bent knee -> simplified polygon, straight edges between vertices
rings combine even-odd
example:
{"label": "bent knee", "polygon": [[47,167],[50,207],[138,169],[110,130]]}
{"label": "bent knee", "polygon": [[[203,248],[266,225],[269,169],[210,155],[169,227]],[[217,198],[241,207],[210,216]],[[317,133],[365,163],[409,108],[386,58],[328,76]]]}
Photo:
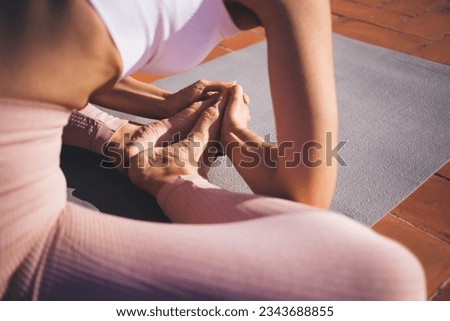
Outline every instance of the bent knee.
{"label": "bent knee", "polygon": [[[397,242],[378,234],[372,230],[341,215],[328,213],[323,216],[323,211],[311,213],[306,212],[299,215],[288,214],[264,219],[271,220],[270,227],[266,233],[273,247],[275,243],[282,249],[288,249],[289,255],[283,257],[284,262],[283,266],[289,267],[284,275],[289,275],[292,287],[291,292],[296,299],[335,300],[422,300],[426,299],[426,287],[424,271],[418,259],[408,250]],[[282,230],[282,237],[269,238],[270,232],[279,233]],[[278,226],[275,232],[273,226]],[[281,265],[278,259],[277,266]]]}
{"label": "bent knee", "polygon": [[372,300],[422,300],[426,299],[426,284],[424,271],[422,266],[418,259],[407,249],[401,245],[389,239],[383,237],[377,243],[376,249],[370,252],[360,267],[366,270],[366,277],[362,278],[360,286],[366,287],[367,291],[364,290],[363,299]]}

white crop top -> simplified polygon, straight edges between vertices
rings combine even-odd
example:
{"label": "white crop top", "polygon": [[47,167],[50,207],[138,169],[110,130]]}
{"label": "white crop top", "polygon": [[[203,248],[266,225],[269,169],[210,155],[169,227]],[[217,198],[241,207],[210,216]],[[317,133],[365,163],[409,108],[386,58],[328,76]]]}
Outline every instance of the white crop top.
{"label": "white crop top", "polygon": [[228,12],[222,0],[90,0],[91,4],[104,22],[121,56],[123,68],[122,78],[138,71],[160,74],[171,74],[187,70],[200,63],[213,47],[223,40],[239,32]]}

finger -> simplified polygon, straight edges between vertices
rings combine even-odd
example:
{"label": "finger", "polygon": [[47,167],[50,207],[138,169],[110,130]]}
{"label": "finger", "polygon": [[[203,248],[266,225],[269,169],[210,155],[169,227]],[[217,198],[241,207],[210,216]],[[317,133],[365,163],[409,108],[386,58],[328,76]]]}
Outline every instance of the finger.
{"label": "finger", "polygon": [[195,118],[195,122],[189,127],[192,128],[197,120],[200,114],[209,107],[213,105],[217,100],[219,94],[213,94],[208,99],[201,101],[196,102],[190,105],[190,106],[169,118],[168,121],[172,124],[177,124],[182,121],[184,122],[190,119]]}
{"label": "finger", "polygon": [[221,124],[221,120],[223,116],[228,103],[228,96],[229,96],[227,92],[223,92],[218,95],[217,101],[213,107],[217,109],[219,116],[219,118],[213,123],[209,129],[209,136],[210,134],[209,140],[212,141],[217,141],[219,140]]}
{"label": "finger", "polygon": [[215,137],[219,131],[218,126],[220,125],[218,121],[220,117],[221,111],[223,111],[226,105],[226,94],[221,94],[215,104],[204,111],[195,125],[191,132],[185,140],[179,142],[180,145],[186,147],[189,153],[193,157],[195,161],[199,161],[211,137]]}
{"label": "finger", "polygon": [[248,106],[250,103],[250,98],[246,93],[245,95],[244,93],[243,98],[244,103]]}
{"label": "finger", "polygon": [[209,168],[219,155],[223,153],[219,140],[220,140],[220,133],[222,124],[222,120],[228,101],[228,97],[229,95],[227,91],[221,93],[216,104],[219,113],[219,117],[211,126],[209,130],[209,141],[201,157],[200,164],[200,169],[205,175],[209,172]]}
{"label": "finger", "polygon": [[170,127],[167,132],[164,138],[171,137],[175,135],[178,136],[178,140],[172,140],[172,143],[176,142],[180,140],[185,139],[197,122],[204,111],[210,107],[216,105],[220,95],[216,95],[207,100],[200,102],[195,103],[189,108],[175,115],[169,119],[167,121]]}
{"label": "finger", "polygon": [[243,91],[243,88],[239,85],[237,85],[229,89],[230,93],[229,106],[238,104],[245,103],[245,99]]}
{"label": "finger", "polygon": [[181,90],[183,96],[185,100],[189,101],[191,103],[200,100],[205,99],[205,95],[207,95],[207,92],[218,92],[231,87],[235,85],[235,82],[224,82],[214,81],[200,80]]}
{"label": "finger", "polygon": [[217,95],[206,101],[195,103],[170,118],[143,126],[133,136],[131,140],[127,145],[128,151],[134,155],[142,151],[149,144],[155,147],[159,147],[171,144],[179,141],[187,137],[193,127],[204,110],[216,103],[217,99]]}
{"label": "finger", "polygon": [[217,95],[219,93],[216,91],[207,91],[205,92],[204,92],[200,98],[201,101],[209,99],[212,97]]}
{"label": "finger", "polygon": [[227,99],[227,95],[224,93],[219,94],[215,103],[204,111],[190,133],[208,133],[210,137],[214,132],[215,127],[219,124],[218,120],[220,117],[226,105]]}
{"label": "finger", "polygon": [[213,91],[221,91],[227,88],[230,88],[236,85],[236,81],[228,82],[214,81],[200,80],[198,81],[192,85],[196,90],[204,92]]}

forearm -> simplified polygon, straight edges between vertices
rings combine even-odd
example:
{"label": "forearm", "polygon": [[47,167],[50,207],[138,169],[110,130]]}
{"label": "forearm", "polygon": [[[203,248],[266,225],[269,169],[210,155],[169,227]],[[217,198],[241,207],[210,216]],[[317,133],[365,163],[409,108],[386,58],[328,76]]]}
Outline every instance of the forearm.
{"label": "forearm", "polygon": [[112,109],[128,113],[147,118],[160,119],[166,118],[170,116],[170,111],[165,108],[166,107],[164,103],[166,99],[171,93],[153,85],[138,81],[130,77],[128,77],[117,83],[112,89],[98,91],[90,97],[90,102]]}
{"label": "forearm", "polygon": [[[283,142],[294,138],[301,138],[297,141],[323,140],[325,131],[335,132],[337,128],[337,107],[334,78],[332,50],[331,18],[328,0],[303,0],[301,1],[281,1],[284,5],[277,6],[265,24],[268,40],[270,83],[276,118],[278,139]],[[299,127],[299,121],[303,123]]]}
{"label": "forearm", "polygon": [[174,223],[206,224],[215,223],[221,223],[241,221],[262,217],[289,213],[298,214],[311,212],[316,210],[304,205],[276,198],[267,197],[258,195],[234,193],[220,188],[212,184],[200,176],[181,176],[172,182],[164,185],[157,195],[153,195],[164,212],[170,219]]}
{"label": "forearm", "polygon": [[[276,123],[278,144],[286,146],[278,156],[277,176],[290,191],[290,199],[321,207],[328,207],[331,201],[336,179],[337,165],[335,161],[327,164],[326,145],[336,146],[337,138],[337,106],[334,79],[332,53],[331,22],[329,4],[329,0],[304,0],[298,1],[278,0],[268,1],[238,0],[254,9],[266,30],[268,48],[270,83]],[[331,141],[326,141],[327,133],[331,133]],[[296,160],[301,152],[300,162]]]}
{"label": "forearm", "polygon": [[[332,200],[336,179],[337,163],[327,164],[326,146],[328,142],[335,146],[337,139],[337,106],[334,79],[329,1],[306,0],[304,1],[285,1],[286,5],[276,14],[282,23],[270,23],[266,26],[268,40],[270,81],[276,121],[279,145],[283,142],[292,142],[293,147],[282,151],[278,156],[278,163],[283,164],[277,168],[278,174],[290,187],[292,198],[311,205],[328,208]],[[310,150],[303,149],[310,141],[323,148]],[[302,153],[301,158],[302,164],[287,165],[291,162],[295,161],[298,152]],[[317,167],[309,165],[309,160],[322,162]],[[332,142],[326,141],[326,133],[332,133]]]}
{"label": "forearm", "polygon": [[277,174],[276,164],[277,150],[276,146],[264,141],[264,139],[247,129],[234,129],[229,131],[222,138],[225,144],[224,148],[228,157],[232,162],[234,166],[254,193],[276,197],[290,198],[283,184],[279,184],[276,176]]}

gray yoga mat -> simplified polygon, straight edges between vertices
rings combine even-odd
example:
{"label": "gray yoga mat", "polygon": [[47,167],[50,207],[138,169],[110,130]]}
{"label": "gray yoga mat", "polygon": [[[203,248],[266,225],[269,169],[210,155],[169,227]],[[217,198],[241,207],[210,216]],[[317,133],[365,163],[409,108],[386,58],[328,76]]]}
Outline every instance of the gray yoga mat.
{"label": "gray yoga mat", "polygon": [[[339,153],[347,166],[340,166],[336,191],[332,208],[368,225],[372,225],[400,202],[450,158],[450,68],[423,60],[335,35],[334,40],[334,52],[340,123],[340,141],[347,141]],[[109,213],[142,219],[165,220],[161,211],[157,209],[153,200],[136,190],[123,178],[111,171],[98,168],[99,158],[76,149],[64,148],[61,166],[68,177],[70,199]],[[251,112],[252,120],[249,127],[259,135],[276,141],[267,70],[266,43],[261,43],[202,65],[186,73],[161,80],[155,84],[175,92],[199,79],[222,80],[228,81],[237,80],[251,98]],[[210,174],[211,182],[230,190],[241,192],[250,192],[249,188],[224,156],[218,159]],[[116,115],[144,123],[150,121],[142,118],[111,112]]]}

